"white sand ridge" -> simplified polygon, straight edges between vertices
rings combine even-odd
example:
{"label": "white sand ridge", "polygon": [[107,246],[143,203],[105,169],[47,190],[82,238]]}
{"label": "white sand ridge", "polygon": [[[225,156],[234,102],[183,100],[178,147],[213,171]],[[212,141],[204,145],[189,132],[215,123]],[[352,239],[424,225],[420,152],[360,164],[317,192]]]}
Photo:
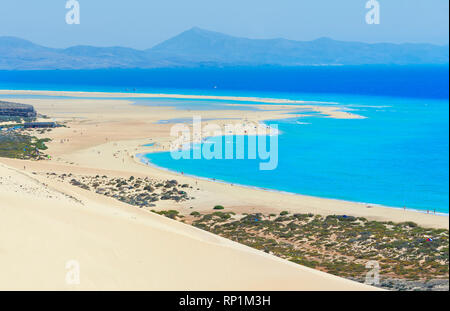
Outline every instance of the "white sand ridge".
{"label": "white sand ridge", "polygon": [[[155,214],[140,210],[114,200],[100,199],[94,194],[80,190],[82,205],[65,193],[64,186],[46,185],[38,180],[4,165],[0,165],[0,290],[92,290],[96,289],[103,290],[368,290],[373,288],[364,285],[301,266],[278,258]],[[72,260],[78,261],[80,269],[80,285],[66,284],[66,263]]]}

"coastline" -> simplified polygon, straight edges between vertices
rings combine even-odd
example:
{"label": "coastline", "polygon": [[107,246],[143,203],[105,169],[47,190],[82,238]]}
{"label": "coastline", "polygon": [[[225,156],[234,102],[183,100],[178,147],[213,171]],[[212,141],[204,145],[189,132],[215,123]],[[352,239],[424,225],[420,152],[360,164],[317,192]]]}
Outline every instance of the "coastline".
{"label": "coastline", "polygon": [[48,95],[57,96],[80,97],[95,97],[134,98],[139,98],[143,97],[148,98],[159,98],[166,99],[170,98],[177,99],[195,99],[218,100],[226,100],[237,101],[252,102],[267,103],[286,104],[290,103],[295,104],[301,104],[306,103],[306,101],[283,99],[270,98],[254,97],[232,96],[199,95],[176,94],[164,93],[136,93],[114,92],[96,92],[74,91],[62,91],[40,90],[0,90],[0,95],[5,94],[13,95],[17,94],[22,95]]}
{"label": "coastline", "polygon": [[[137,161],[135,155],[150,150],[141,146],[147,143],[158,143],[158,147],[152,150],[169,151],[170,139],[169,132],[170,124],[155,124],[158,120],[174,118],[192,118],[192,114],[201,114],[203,118],[213,118],[211,122],[222,126],[232,118],[258,123],[266,120],[281,119],[294,116],[295,107],[281,104],[277,106],[270,105],[271,111],[263,109],[259,111],[226,110],[202,111],[180,111],[169,106],[165,107],[140,106],[132,105],[129,100],[111,99],[91,99],[95,94],[103,98],[104,94],[82,92],[83,96],[91,98],[67,99],[16,99],[22,102],[35,105],[38,111],[48,115],[58,121],[67,122],[70,128],[59,128],[50,135],[53,140],[48,146],[52,160],[43,162],[41,170],[52,170],[47,164],[67,165],[67,170],[77,166],[86,172],[95,169],[126,172],[130,174],[141,173],[166,179],[175,177],[179,179],[197,183],[203,188],[196,199],[199,210],[205,210],[219,202],[232,208],[248,211],[258,209],[272,211],[291,210],[295,212],[311,212],[325,215],[338,214],[350,214],[376,220],[401,222],[406,221],[414,221],[420,225],[439,228],[448,228],[448,216],[430,215],[413,211],[373,205],[369,208],[361,208],[365,204],[359,203],[265,190],[204,180],[195,177],[183,176],[159,169],[151,168]],[[332,113],[327,110],[328,116],[333,118],[352,117]],[[70,139],[70,144],[61,144],[58,140]],[[222,194],[228,191],[233,191],[234,198]],[[39,94],[54,94],[55,92],[39,92]],[[19,169],[22,164],[14,163]],[[3,90],[0,95],[10,92]],[[20,96],[20,91],[12,91]],[[341,107],[333,107],[337,111]],[[306,109],[316,109],[314,106]]]}
{"label": "coastline", "polygon": [[[23,95],[54,96],[77,97],[84,98],[88,97],[109,98],[116,98],[114,99],[127,98],[176,99],[192,99],[197,100],[201,99],[208,100],[247,102],[259,103],[259,105],[250,105],[253,107],[257,107],[264,110],[268,110],[273,108],[273,106],[263,104],[276,104],[278,109],[284,109],[289,110],[301,108],[321,113],[329,117],[347,119],[363,119],[365,117],[345,111],[343,111],[341,107],[335,106],[337,103],[322,102],[316,101],[313,102],[297,100],[272,98],[254,97],[230,96],[195,95],[176,94],[140,93],[89,92],[79,91],[56,91],[16,90],[0,90],[0,95]],[[228,106],[250,106],[247,104],[227,104]],[[320,106],[320,104],[330,104],[333,106]]]}
{"label": "coastline", "polygon": [[144,154],[136,154],[136,158],[137,158],[145,165],[151,166],[157,169],[169,172],[175,174],[179,176],[186,176],[202,180],[234,186],[257,190],[282,194],[289,195],[308,197],[317,198],[327,200],[332,200],[351,203],[356,204],[360,204],[362,208],[367,206],[394,209],[403,211],[407,211],[425,214],[430,215],[434,215],[438,216],[449,217],[450,214],[448,213],[439,212],[427,214],[425,210],[416,209],[412,208],[405,208],[385,205],[381,204],[366,202],[361,202],[332,198],[317,196],[312,196],[304,194],[280,190],[264,187],[255,186],[231,182],[210,177],[205,177],[191,174],[181,173],[175,170],[170,169],[165,167],[159,166],[151,162],[147,162],[142,159],[143,156],[148,153],[165,152],[163,151],[157,151],[153,152],[148,152]]}

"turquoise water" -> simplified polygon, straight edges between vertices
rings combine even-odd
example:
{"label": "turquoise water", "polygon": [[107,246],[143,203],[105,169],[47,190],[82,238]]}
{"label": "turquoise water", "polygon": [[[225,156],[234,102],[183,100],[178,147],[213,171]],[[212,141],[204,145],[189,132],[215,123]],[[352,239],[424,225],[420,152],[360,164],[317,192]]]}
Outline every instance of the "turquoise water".
{"label": "turquoise water", "polygon": [[[152,164],[180,172],[240,184],[302,194],[398,207],[402,207],[448,213],[449,199],[449,138],[448,123],[449,103],[445,100],[411,99],[365,96],[335,95],[308,95],[306,99],[326,100],[343,104],[367,119],[334,119],[318,116],[271,121],[267,124],[277,123],[283,134],[279,136],[278,168],[271,171],[259,171],[260,160],[228,160],[222,159],[174,160],[169,153],[152,153],[145,156]],[[224,141],[224,137],[216,138]]]}

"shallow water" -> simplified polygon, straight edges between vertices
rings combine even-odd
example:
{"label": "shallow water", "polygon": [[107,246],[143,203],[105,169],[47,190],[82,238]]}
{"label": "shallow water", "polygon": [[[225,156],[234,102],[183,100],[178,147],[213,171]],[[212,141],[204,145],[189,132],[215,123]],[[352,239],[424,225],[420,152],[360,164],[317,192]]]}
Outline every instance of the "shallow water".
{"label": "shallow water", "polygon": [[[282,133],[279,137],[278,166],[274,171],[259,171],[259,163],[265,161],[246,159],[174,160],[169,153],[146,154],[145,158],[156,165],[187,174],[207,177],[234,183],[322,197],[340,199],[416,209],[448,213],[449,196],[448,189],[449,176],[448,131],[448,101],[369,97],[360,96],[349,100],[339,99],[343,104],[356,109],[355,113],[363,115],[367,119],[335,119],[316,116],[273,121],[268,124],[277,123]],[[213,139],[217,144],[219,139],[225,147],[225,137]],[[248,139],[244,148],[248,149]]]}

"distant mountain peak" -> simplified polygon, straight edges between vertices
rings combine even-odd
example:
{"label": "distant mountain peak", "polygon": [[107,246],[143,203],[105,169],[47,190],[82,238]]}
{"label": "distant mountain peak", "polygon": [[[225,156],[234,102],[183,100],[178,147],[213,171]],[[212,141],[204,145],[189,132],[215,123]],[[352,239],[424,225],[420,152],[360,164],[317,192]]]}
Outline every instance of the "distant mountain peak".
{"label": "distant mountain peak", "polygon": [[195,26],[185,31],[185,33],[205,34],[218,35],[225,35],[225,34],[218,32],[209,30]]}
{"label": "distant mountain peak", "polygon": [[199,27],[197,26],[195,26],[191,28],[185,31],[188,32],[194,32],[198,33],[207,32],[213,32]]}
{"label": "distant mountain peak", "polygon": [[232,37],[222,33],[204,29],[197,27],[193,27],[177,35],[172,38],[165,41],[163,42],[169,41],[173,39],[185,37]]}
{"label": "distant mountain peak", "polygon": [[448,46],[438,46],[430,44],[385,44],[337,41],[327,37],[323,37],[310,41],[298,41],[283,39],[251,39],[237,37],[197,27],[193,27],[147,50],[143,51],[121,47],[109,47],[77,46],[65,49],[54,49],[42,47],[29,41],[13,37],[0,37],[0,69],[84,69],[107,68],[145,68],[168,67],[223,66],[261,66],[265,65],[284,66],[393,64],[401,65],[412,64],[449,64],[449,53]]}

